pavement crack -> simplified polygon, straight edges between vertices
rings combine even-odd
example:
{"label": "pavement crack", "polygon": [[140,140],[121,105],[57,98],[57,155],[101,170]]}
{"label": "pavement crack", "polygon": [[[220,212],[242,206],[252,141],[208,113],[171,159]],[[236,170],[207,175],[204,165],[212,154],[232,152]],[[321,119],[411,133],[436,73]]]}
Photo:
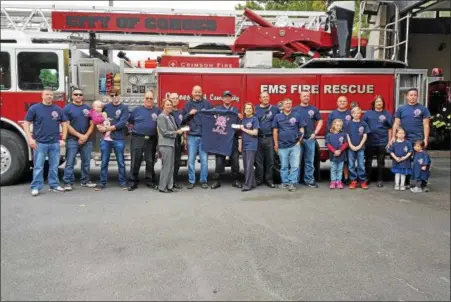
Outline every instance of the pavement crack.
{"label": "pavement crack", "polygon": [[399,281],[408,287],[415,291],[424,295],[425,295],[424,293],[419,290],[419,289],[412,285],[410,283],[403,279],[399,278],[397,278]]}

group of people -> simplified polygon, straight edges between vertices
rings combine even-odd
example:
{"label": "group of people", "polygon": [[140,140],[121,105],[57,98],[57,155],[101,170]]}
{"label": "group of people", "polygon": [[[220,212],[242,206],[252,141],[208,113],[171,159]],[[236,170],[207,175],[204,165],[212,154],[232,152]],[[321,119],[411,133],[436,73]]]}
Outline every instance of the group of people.
{"label": "group of people", "polygon": [[[153,92],[146,92],[143,105],[135,108],[130,113],[127,106],[122,104],[117,90],[110,93],[110,102],[105,104],[95,101],[92,109],[84,102],[82,89],[72,90],[72,102],[62,108],[52,104],[53,92],[47,89],[42,92],[42,103],[31,106],[26,115],[24,125],[29,145],[33,150],[34,167],[30,193],[36,197],[44,187],[43,170],[45,158],[49,159],[49,171],[48,182],[50,190],[58,192],[72,191],[74,183],[74,167],[76,155],[81,154],[81,186],[102,190],[106,187],[111,150],[115,153],[118,166],[119,185],[125,190],[131,191],[138,188],[140,167],[144,156],[146,185],[163,193],[168,193],[181,188],[178,175],[184,148],[188,150],[188,189],[193,189],[196,183],[195,164],[198,155],[200,160],[200,184],[202,188],[216,189],[220,187],[225,168],[226,156],[219,154],[215,156],[216,165],[212,185],[208,186],[208,155],[202,147],[202,121],[200,111],[213,109],[236,112],[240,121],[233,138],[232,153],[229,157],[233,178],[233,186],[248,191],[264,184],[275,189],[273,177],[274,159],[276,152],[280,160],[280,188],[295,191],[299,184],[300,162],[304,159],[303,184],[312,188],[318,187],[314,177],[314,164],[316,139],[324,124],[319,110],[310,103],[310,92],[300,92],[300,105],[294,106],[291,99],[283,99],[281,108],[270,104],[270,95],[263,91],[259,97],[260,104],[244,103],[242,113],[232,103],[232,93],[228,91],[223,92],[223,104],[214,108],[203,96],[202,87],[193,86],[192,97],[182,109],[178,108],[179,96],[173,92],[164,101],[161,109],[156,106]],[[350,111],[346,96],[340,96],[337,101],[337,109],[330,113],[326,125],[326,145],[330,152],[331,170],[330,189],[341,188],[348,183],[350,189],[356,188],[359,181],[362,188],[367,190],[372,161],[376,155],[378,173],[377,186],[382,187],[385,156],[388,152],[393,158],[394,164],[392,170],[395,175],[395,190],[406,190],[410,174],[416,182],[412,192],[420,192],[426,189],[430,166],[430,159],[425,151],[429,136],[429,110],[418,103],[418,90],[412,89],[407,92],[407,103],[397,109],[394,119],[386,109],[384,99],[377,95],[372,103],[372,110],[366,112],[362,118],[362,110],[356,105]],[[100,180],[97,185],[90,180],[90,163],[92,148],[91,134],[96,130],[103,134],[100,144],[101,157]],[[131,133],[131,162],[129,179],[126,172],[124,156],[126,131]],[[62,187],[58,177],[60,149],[66,146],[66,161]],[[158,183],[154,168],[157,152],[163,162]],[[239,180],[239,156],[242,152],[245,180],[243,185]],[[415,153],[413,165],[410,160]],[[29,131],[32,123],[34,132]]]}

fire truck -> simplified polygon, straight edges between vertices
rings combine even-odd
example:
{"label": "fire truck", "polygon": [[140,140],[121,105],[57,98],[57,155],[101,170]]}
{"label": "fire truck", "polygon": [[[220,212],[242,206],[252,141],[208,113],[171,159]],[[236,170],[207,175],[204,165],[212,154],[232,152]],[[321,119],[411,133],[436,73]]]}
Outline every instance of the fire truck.
{"label": "fire truck", "polygon": [[[366,29],[360,28],[358,37],[351,37],[354,14],[353,1],[339,1],[333,3],[327,12],[277,11],[262,11],[260,15],[250,10],[238,11],[216,11],[103,7],[77,7],[60,5],[34,6],[19,4],[1,6],[1,57],[0,74],[1,102],[1,185],[16,184],[32,165],[32,150],[28,147],[22,124],[27,109],[33,104],[41,101],[40,93],[45,86],[54,89],[54,103],[62,107],[68,102],[71,90],[75,87],[82,88],[87,104],[95,100],[108,101],[108,93],[115,88],[120,89],[121,101],[132,109],[142,104],[144,92],[155,91],[159,105],[172,91],[180,95],[180,108],[189,100],[193,85],[201,85],[206,99],[214,105],[221,103],[222,91],[229,90],[234,94],[233,99],[239,110],[246,101],[258,104],[259,93],[268,91],[273,105],[280,105],[281,100],[288,97],[298,104],[300,91],[311,91],[311,103],[318,107],[324,119],[336,106],[336,98],[341,95],[347,96],[350,102],[356,102],[367,111],[375,95],[383,95],[389,111],[393,111],[404,102],[404,92],[413,86],[419,90],[423,103],[427,98],[427,71],[407,69],[407,40],[399,41],[398,27],[404,21],[408,29],[409,16],[395,19],[395,23],[388,24],[384,31],[394,33],[391,40],[386,37],[381,45],[371,45],[359,34]],[[131,61],[125,52],[137,50],[166,52],[157,60]],[[328,158],[324,142],[324,127],[317,144],[316,165]],[[299,68],[271,68],[274,57],[296,62]],[[92,157],[97,165],[100,161],[99,134],[91,136],[94,146]],[[119,64],[114,63],[113,50],[118,51]],[[403,45],[406,50],[403,60],[398,59]],[[362,1],[360,12],[364,11],[365,1]],[[126,148],[126,162],[131,159]],[[376,52],[383,58],[373,59]],[[186,153],[181,160],[186,164]],[[182,56],[182,51],[191,54]],[[279,169],[276,161],[275,172]]]}

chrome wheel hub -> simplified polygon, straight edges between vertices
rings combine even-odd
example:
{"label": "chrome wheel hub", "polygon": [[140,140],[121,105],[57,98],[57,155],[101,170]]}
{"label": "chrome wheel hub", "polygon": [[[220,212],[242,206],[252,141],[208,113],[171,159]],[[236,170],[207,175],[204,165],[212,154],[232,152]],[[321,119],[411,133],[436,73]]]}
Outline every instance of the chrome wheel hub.
{"label": "chrome wheel hub", "polygon": [[0,146],[1,160],[1,175],[2,175],[10,169],[12,161],[12,157],[10,151],[3,145]]}

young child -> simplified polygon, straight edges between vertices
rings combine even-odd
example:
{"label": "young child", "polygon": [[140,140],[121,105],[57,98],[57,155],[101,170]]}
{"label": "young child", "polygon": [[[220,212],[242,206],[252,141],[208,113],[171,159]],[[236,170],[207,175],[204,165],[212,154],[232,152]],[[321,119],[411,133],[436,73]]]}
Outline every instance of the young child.
{"label": "young child", "polygon": [[329,151],[331,169],[330,173],[331,177],[331,180],[329,188],[332,189],[338,188],[339,189],[343,189],[343,183],[341,182],[345,157],[346,156],[345,151],[348,146],[347,137],[346,133],[342,132],[343,126],[343,120],[339,119],[334,119],[331,125],[330,132],[326,136],[326,145]]}
{"label": "young child", "polygon": [[404,191],[405,189],[405,183],[406,175],[411,175],[411,164],[410,157],[413,151],[411,143],[405,139],[405,132],[403,128],[399,128],[396,134],[396,141],[389,147],[388,151],[393,159],[392,172],[395,173],[395,184],[394,189]]}
{"label": "young child", "polygon": [[[362,189],[368,189],[367,181],[367,177],[365,169],[364,155],[365,143],[367,139],[367,135],[369,132],[369,128],[366,122],[360,120],[362,112],[361,108],[356,106],[351,110],[352,120],[347,126],[347,138],[349,146],[347,153],[347,157],[350,173],[351,183],[349,186],[350,189],[355,189],[357,186],[357,181],[360,180],[360,185]],[[357,160],[357,166],[355,163]]]}
{"label": "young child", "polygon": [[[90,110],[89,114],[92,120],[95,125],[103,125],[104,127],[108,127],[111,125],[108,117],[107,116],[106,112],[102,112],[103,110],[103,106],[104,106],[102,102],[98,100],[95,100],[92,105],[92,109]],[[112,131],[107,131],[104,136],[104,140],[108,141],[112,141],[111,136],[110,138],[111,132]]]}
{"label": "young child", "polygon": [[424,141],[416,141],[414,144],[415,155],[414,157],[412,179],[414,181],[416,181],[416,186],[411,188],[410,190],[415,193],[425,192],[429,192],[429,189],[427,188],[427,184],[430,174],[431,160],[429,156],[425,149],[424,151],[425,146]]}

